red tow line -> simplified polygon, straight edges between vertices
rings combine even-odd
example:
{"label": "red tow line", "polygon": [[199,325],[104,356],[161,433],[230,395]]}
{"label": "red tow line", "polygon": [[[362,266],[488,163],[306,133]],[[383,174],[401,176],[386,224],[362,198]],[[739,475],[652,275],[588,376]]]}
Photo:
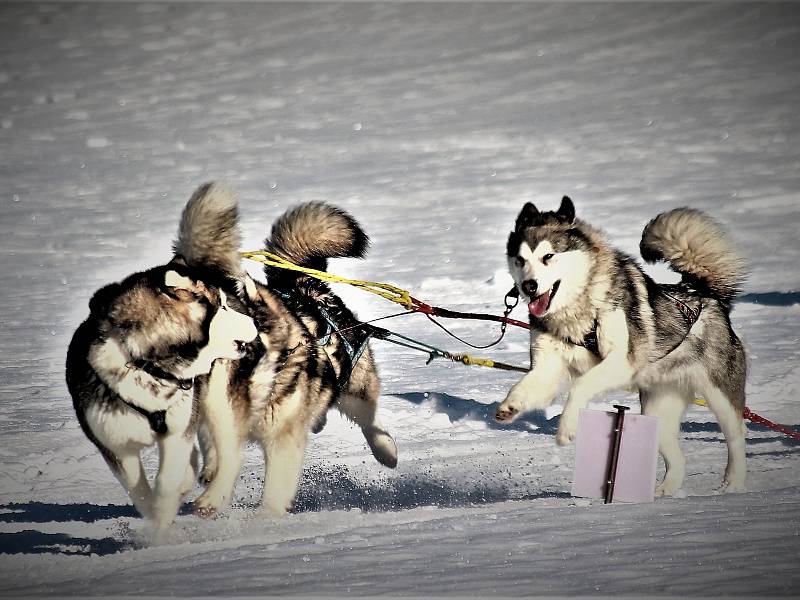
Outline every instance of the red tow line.
{"label": "red tow line", "polygon": [[430,305],[411,296],[411,310],[425,314],[445,318],[455,318],[479,320],[500,322],[528,329],[530,324],[504,316],[495,315],[480,313],[471,313],[456,311],[440,307]]}
{"label": "red tow line", "polygon": [[753,412],[747,407],[745,407],[743,413],[744,418],[773,430],[784,434],[796,440],[800,440],[800,433],[790,428],[773,422]]}

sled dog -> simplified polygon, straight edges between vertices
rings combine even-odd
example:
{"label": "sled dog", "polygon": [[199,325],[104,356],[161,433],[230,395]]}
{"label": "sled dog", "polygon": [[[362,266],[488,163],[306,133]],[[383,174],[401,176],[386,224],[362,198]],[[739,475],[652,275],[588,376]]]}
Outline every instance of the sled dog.
{"label": "sled dog", "polygon": [[558,210],[541,212],[528,202],[518,216],[507,243],[508,265],[520,295],[528,304],[531,328],[531,369],[511,390],[495,412],[496,421],[511,422],[523,411],[543,409],[552,403],[564,379],[572,381],[557,432],[556,443],[567,444],[575,438],[579,412],[592,399],[611,390],[629,387],[638,388],[643,413],[660,418],[659,450],[665,462],[666,474],[656,491],[657,495],[672,494],[682,487],[685,474],[685,459],[679,445],[679,429],[684,412],[696,392],[703,396],[715,415],[726,440],[728,458],[721,489],[736,492],[744,488],[746,472],[744,419],[746,366],[744,347],[732,329],[730,318],[731,305],[744,279],[744,265],[719,225],[704,213],[690,208],[678,208],[658,215],[645,226],[639,248],[646,262],[667,261],[683,278],[675,285],[657,284],[641,270],[634,258],[612,248],[599,231],[576,217],[573,203],[565,196]]}
{"label": "sled dog", "polygon": [[[354,316],[326,284],[298,272],[266,267],[267,285],[244,275],[244,300],[257,325],[261,345],[248,347],[246,355],[237,361],[217,361],[203,387],[200,404],[201,420],[199,435],[204,461],[201,479],[209,485],[195,502],[196,513],[209,516],[229,504],[241,466],[243,444],[249,439],[261,444],[265,458],[265,476],[261,508],[267,514],[282,515],[290,508],[296,494],[309,431],[318,431],[324,426],[326,411],[332,405],[360,427],[375,457],[380,463],[393,468],[397,463],[396,444],[376,415],[380,381],[364,330]],[[324,270],[328,259],[338,257],[364,257],[369,240],[357,222],[348,213],[322,202],[309,202],[289,210],[275,221],[265,248],[298,265]],[[184,249],[189,264],[203,265],[209,259]],[[239,260],[237,256],[215,257],[218,263]]]}
{"label": "sled dog", "polygon": [[[131,275],[122,281],[108,285],[94,294],[89,304],[90,316],[77,328],[67,352],[66,380],[81,428],[98,449],[142,516],[152,519],[158,531],[170,525],[176,516],[182,495],[191,490],[196,478],[197,457],[193,445],[198,422],[195,395],[198,382],[209,372],[215,359],[237,359],[244,354],[245,344],[256,340],[257,332],[252,318],[233,309],[238,305],[235,283],[206,270],[188,266],[183,258],[177,256],[167,264]],[[179,233],[179,245],[225,246],[227,240],[219,238],[217,227],[226,214],[198,214],[186,209]],[[154,489],[149,486],[140,458],[140,450],[158,444],[160,456]],[[199,195],[210,192],[201,188]]]}

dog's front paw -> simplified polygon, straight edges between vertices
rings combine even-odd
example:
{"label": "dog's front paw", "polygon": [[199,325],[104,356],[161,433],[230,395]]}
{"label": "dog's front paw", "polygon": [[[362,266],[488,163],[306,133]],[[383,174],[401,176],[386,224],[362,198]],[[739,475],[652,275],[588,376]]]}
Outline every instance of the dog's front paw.
{"label": "dog's front paw", "polygon": [[192,510],[193,514],[201,518],[206,519],[210,519],[214,517],[218,514],[217,510],[211,507],[200,507],[195,503]]}
{"label": "dog's front paw", "polygon": [[556,443],[561,446],[569,445],[576,439],[577,433],[577,419],[572,418],[570,414],[564,413],[559,420],[559,424],[556,436]]}
{"label": "dog's front paw", "polygon": [[221,494],[215,493],[210,487],[193,502],[193,513],[198,516],[205,518],[209,518],[215,516],[226,504],[226,498]]}
{"label": "dog's front paw", "polygon": [[494,419],[498,422],[503,423],[509,423],[516,419],[520,412],[518,408],[506,404],[505,402],[500,405],[497,408],[494,415]]}

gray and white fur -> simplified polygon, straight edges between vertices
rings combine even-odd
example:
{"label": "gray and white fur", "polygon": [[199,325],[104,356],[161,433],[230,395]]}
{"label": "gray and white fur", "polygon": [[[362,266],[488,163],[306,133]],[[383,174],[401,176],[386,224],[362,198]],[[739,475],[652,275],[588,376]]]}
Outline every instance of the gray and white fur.
{"label": "gray and white fur", "polygon": [[[368,346],[352,366],[342,340],[358,341],[357,320],[325,283],[296,272],[266,266],[266,285],[245,276],[244,297],[249,312],[257,322],[262,347],[249,349],[247,355],[238,361],[217,361],[202,394],[200,440],[204,455],[203,480],[210,484],[195,502],[195,511],[203,516],[213,514],[230,503],[240,470],[244,443],[249,439],[261,444],[265,457],[265,475],[262,503],[264,513],[281,516],[291,507],[297,490],[309,433],[323,428],[327,409],[332,405],[360,427],[377,461],[392,468],[397,462],[396,444],[376,415],[380,381]],[[296,264],[324,270],[330,257],[363,257],[369,240],[357,222],[343,210],[316,201],[292,208],[276,220],[264,247]],[[330,331],[322,310],[336,320],[336,331]],[[320,339],[330,333],[329,341],[322,346]],[[216,257],[211,261],[220,264],[226,261]],[[193,265],[196,257],[189,255],[187,260]]]}
{"label": "gray and white fur", "polygon": [[531,327],[531,370],[511,390],[496,410],[495,419],[508,423],[524,412],[543,409],[552,403],[564,381],[570,381],[568,397],[561,416],[556,441],[565,445],[575,438],[579,411],[595,398],[616,389],[638,388],[643,413],[660,418],[659,449],[667,470],[656,491],[657,495],[673,494],[682,487],[685,475],[685,459],[679,444],[679,428],[688,404],[699,393],[716,416],[727,443],[728,459],[721,489],[732,491],[744,490],[746,474],[744,420],[746,361],[743,347],[730,322],[731,305],[744,279],[744,264],[720,226],[707,215],[691,208],[680,208],[658,215],[645,226],[639,250],[647,262],[666,261],[683,277],[677,285],[658,284],[644,273],[633,257],[613,248],[599,231],[577,218],[571,200],[565,197],[556,212],[541,212],[531,203],[524,205],[506,246],[509,268],[521,297],[528,302]]}
{"label": "gray and white fur", "polygon": [[[209,372],[215,360],[241,357],[245,343],[255,340],[257,332],[252,318],[234,310],[236,289],[231,281],[206,269],[188,267],[184,259],[177,255],[169,263],[135,274],[99,290],[91,299],[89,317],[79,326],[70,343],[66,364],[66,379],[79,423],[89,439],[95,444],[141,514],[153,520],[157,530],[163,531],[175,519],[182,496],[193,488],[198,464],[193,444],[197,427],[196,382]],[[218,239],[218,215],[212,211],[188,219],[185,211],[176,248],[204,247]],[[160,452],[159,469],[152,490],[140,459],[140,450],[157,444]],[[209,186],[202,191],[207,198],[219,191]]]}

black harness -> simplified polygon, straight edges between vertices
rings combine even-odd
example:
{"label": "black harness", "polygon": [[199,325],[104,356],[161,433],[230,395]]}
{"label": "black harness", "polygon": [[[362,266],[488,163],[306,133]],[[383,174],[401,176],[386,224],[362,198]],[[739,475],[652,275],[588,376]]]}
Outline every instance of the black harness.
{"label": "black harness", "polygon": [[371,327],[361,324],[354,326],[348,326],[340,322],[324,307],[320,303],[301,298],[288,292],[273,290],[287,303],[302,309],[311,316],[319,316],[324,323],[324,330],[316,336],[316,344],[327,352],[327,348],[331,343],[333,333],[337,334],[345,353],[345,359],[342,364],[337,380],[337,384],[340,390],[344,389],[349,381],[356,364],[366,349],[370,338],[374,335],[375,331]]}
{"label": "black harness", "polygon": [[[182,379],[169,372],[162,369],[150,361],[140,360],[132,362],[130,366],[140,369],[155,378],[167,381],[174,384],[181,389],[186,391],[192,389],[194,383],[194,379]],[[153,432],[160,435],[166,434],[168,430],[166,422],[166,410],[152,411],[148,411],[141,407],[123,399],[121,400],[124,404],[147,419]]]}
{"label": "black harness", "polygon": [[579,344],[575,344],[582,346],[599,358],[602,358],[600,354],[597,333],[598,322],[595,320],[591,330],[584,336],[583,341]]}
{"label": "black harness", "polygon": [[354,327],[347,331],[352,332],[353,344],[341,331],[341,326],[322,305],[316,307],[326,324],[326,333],[316,343],[324,347],[330,344],[332,333],[337,333],[344,349],[347,360],[342,366],[338,379],[339,390],[343,389],[347,384],[358,361],[367,347],[369,340],[372,336],[372,330],[368,327]]}

